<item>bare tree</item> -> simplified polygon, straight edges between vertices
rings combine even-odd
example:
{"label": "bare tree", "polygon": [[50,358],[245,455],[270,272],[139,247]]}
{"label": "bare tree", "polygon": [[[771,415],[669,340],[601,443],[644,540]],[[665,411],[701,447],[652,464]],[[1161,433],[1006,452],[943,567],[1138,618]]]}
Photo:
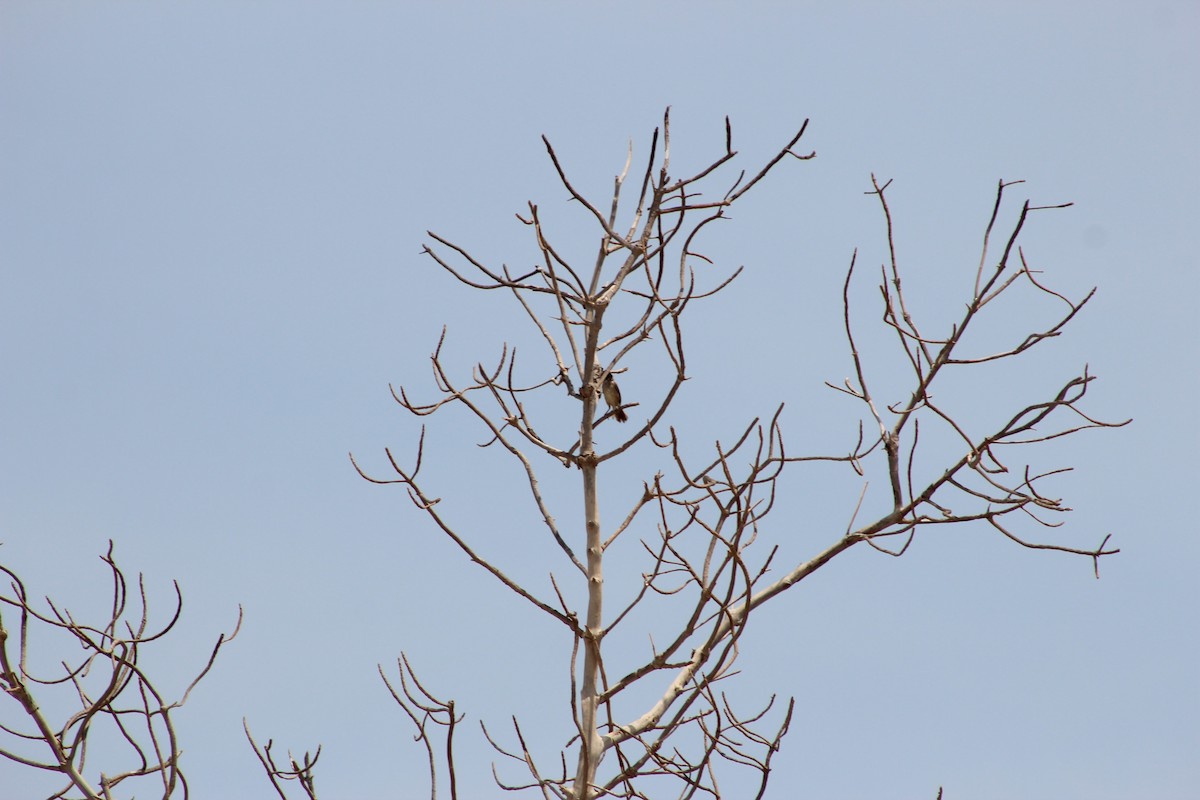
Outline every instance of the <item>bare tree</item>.
{"label": "bare tree", "polygon": [[[436,233],[424,251],[441,269],[473,289],[511,294],[545,343],[545,367],[521,380],[513,349],[505,345],[495,367],[476,366],[465,383],[443,362],[444,330],[431,359],[438,396],[426,404],[399,387],[392,395],[406,411],[423,418],[455,404],[468,410],[483,427],[486,446],[502,448],[526,477],[531,499],[564,571],[540,589],[511,578],[499,552],[486,552],[480,538],[451,524],[422,475],[424,428],[411,463],[386,450],[391,476],[377,477],[354,465],[367,481],[404,486],[417,509],[495,580],[560,625],[570,652],[571,734],[558,754],[533,753],[515,717],[510,740],[483,731],[503,761],[516,762],[523,778],[495,777],[501,787],[574,800],[660,796],[671,782],[678,797],[721,796],[721,763],[749,769],[762,796],[793,711],[792,701],[743,712],[721,690],[721,682],[735,673],[741,639],[755,612],[857,544],[900,557],[923,527],[978,523],[1025,547],[1082,555],[1094,561],[1112,553],[1107,536],[1093,549],[1043,541],[1025,529],[1053,528],[1067,507],[1043,487],[1060,469],[1036,471],[1024,455],[1031,446],[1090,428],[1118,426],[1089,417],[1079,406],[1094,378],[1086,368],[1046,396],[1016,407],[990,430],[933,397],[945,374],[1013,359],[1061,332],[1093,295],[1073,301],[1046,286],[1017,243],[1032,214],[1061,206],[1024,205],[997,248],[997,223],[1013,182],[1000,182],[965,309],[948,330],[929,330],[909,312],[895,249],[886,183],[870,183],[883,214],[889,252],[879,283],[882,323],[890,330],[909,385],[899,394],[879,396],[856,343],[850,305],[858,253],[851,257],[842,298],[851,377],[829,385],[861,408],[857,434],[842,453],[793,455],[785,446],[780,424],[783,408],[748,422],[730,444],[717,440],[708,459],[689,463],[678,431],[663,422],[688,374],[682,319],[693,302],[716,296],[741,270],[715,280],[697,274],[701,234],[785,161],[815,157],[797,149],[808,122],[758,171],[721,178],[736,156],[727,119],[723,153],[682,179],[671,174],[670,114],[653,136],[633,197],[624,194],[633,161],[633,148],[607,202],[592,201],[576,188],[548,139],[544,144],[559,181],[595,228],[595,257],[583,265],[545,228],[537,204],[517,218],[530,229],[538,261],[525,272],[496,267]],[[862,482],[862,494],[845,530],[828,531],[825,545],[801,562],[780,565],[763,527],[787,467],[800,462],[823,462]],[[644,491],[617,525],[604,526],[600,517],[601,475],[632,448],[645,442],[669,452],[671,469],[645,478]],[[1009,346],[992,353],[975,352],[971,334],[999,297],[1022,290],[1052,298],[1063,310],[1036,330],[1018,329]],[[427,751],[434,798],[439,768],[430,722],[448,732],[442,769],[454,798],[453,735],[458,718],[453,703],[436,700],[401,661],[402,691],[388,687],[415,724]],[[605,593],[605,558],[616,541],[651,528],[657,533],[641,540],[641,587],[624,597]],[[546,464],[578,469],[582,479],[583,524],[561,525],[537,475]],[[666,379],[658,397],[634,403],[621,395],[616,379],[636,347],[653,348]],[[560,434],[528,414],[531,399],[548,393],[578,406],[578,427]],[[605,643],[615,630],[646,621],[654,647],[640,662],[622,662]],[[595,430],[628,419],[633,422],[612,448],[596,450]],[[868,513],[865,479],[876,471],[888,489],[886,503]],[[290,778],[309,772],[295,759],[283,770],[264,760],[267,773]],[[568,602],[564,579],[586,586],[582,608]],[[636,705],[652,685],[654,701]]]}
{"label": "bare tree", "polygon": [[[176,604],[167,622],[152,630],[144,578],[139,574],[136,587],[137,608],[128,609],[130,585],[114,558],[112,541],[103,559],[111,576],[111,598],[106,616],[98,623],[82,620],[47,597],[42,611],[14,572],[0,564],[0,570],[9,580],[8,592],[0,593],[0,685],[8,699],[0,713],[0,733],[6,741],[0,752],[5,759],[59,776],[61,781],[49,799],[80,797],[89,800],[109,800],[118,784],[161,793],[160,797],[188,796],[188,785],[180,763],[182,750],[173,721],[173,713],[185,704],[193,688],[207,675],[223,645],[236,636],[241,624],[241,613],[233,633],[219,636],[207,661],[177,699],[170,700],[140,664],[143,649],[163,639],[175,626],[182,610],[182,594],[175,583]],[[124,744],[124,753],[99,769],[90,771],[86,762],[91,745],[106,748],[105,757],[119,750],[110,744]],[[58,661],[58,653],[71,644],[83,654]],[[54,722],[52,708],[70,708],[62,719]],[[6,628],[6,612],[15,613],[16,628]]]}
{"label": "bare tree", "polygon": [[[482,424],[484,445],[506,452],[523,475],[560,571],[543,588],[521,583],[477,537],[452,525],[422,475],[424,428],[411,467],[386,450],[391,475],[364,479],[405,487],[416,508],[497,582],[562,627],[564,652],[569,652],[570,724],[558,753],[535,752],[515,716],[508,736],[482,732],[503,762],[513,762],[520,777],[492,768],[499,787],[566,799],[722,796],[725,767],[742,767],[762,798],[795,705],[772,697],[761,707],[743,711],[722,691],[738,668],[742,638],[757,610],[858,544],[899,558],[924,528],[975,523],[1024,547],[1089,557],[1098,578],[1100,557],[1116,553],[1105,537],[1092,549],[1042,539],[1069,508],[1049,493],[1048,480],[1068,468],[1037,470],[1031,464],[1033,446],[1091,429],[1124,426],[1094,419],[1079,406],[1095,377],[1085,368],[1033,402],[1017,403],[991,427],[934,394],[950,374],[1016,359],[1061,332],[1093,295],[1074,301],[1050,288],[1017,244],[1033,213],[1069,206],[1023,204],[1006,234],[996,228],[1013,182],[1000,182],[964,309],[947,329],[933,330],[909,310],[896,252],[886,184],[870,178],[882,214],[889,254],[879,273],[880,318],[907,383],[883,394],[856,341],[850,305],[858,255],[851,256],[841,298],[851,378],[828,384],[858,408],[857,430],[844,452],[793,455],[784,445],[781,404],[765,419],[752,419],[697,463],[667,416],[688,376],[683,319],[691,304],[720,294],[742,270],[713,279],[700,235],[785,161],[814,158],[797,148],[808,122],[757,172],[721,178],[736,156],[727,119],[722,154],[685,178],[671,175],[670,115],[654,133],[635,195],[623,194],[633,161],[633,147],[604,204],[578,192],[549,140],[544,144],[559,181],[595,229],[596,252],[584,266],[550,235],[535,204],[517,218],[531,231],[537,263],[522,274],[489,265],[452,241],[432,233],[425,253],[442,269],[470,288],[512,294],[545,345],[545,363],[527,380],[507,343],[493,368],[477,365],[464,383],[443,363],[444,330],[431,358],[437,397],[427,404],[413,400],[403,387],[391,393],[402,408],[421,418],[460,405]],[[56,776],[54,798],[110,799],[116,786],[154,786],[163,798],[188,794],[173,717],[237,631],[219,637],[203,667],[176,700],[169,700],[139,662],[142,650],[172,632],[183,606],[179,587],[170,620],[152,630],[144,580],[137,576],[138,610],[128,613],[129,583],[113,557],[111,543],[103,559],[111,576],[111,603],[100,623],[83,621],[53,601],[34,602],[18,575],[0,564],[10,583],[0,594],[1,757]],[[765,525],[788,467],[804,461],[839,469],[862,487],[845,529],[828,531],[823,545],[805,559],[785,564]],[[457,798],[456,732],[463,718],[453,700],[441,700],[401,654],[397,680],[379,671],[427,754],[431,798],[443,787]],[[606,528],[600,517],[601,476],[639,444],[664,452],[667,469],[645,477],[641,492],[617,523]],[[322,751],[277,757],[272,739],[260,747],[245,725],[245,734],[279,798],[291,787],[316,800],[315,770]],[[561,526],[538,477],[544,465],[577,470],[582,478],[582,525]],[[606,592],[605,561],[640,530],[641,581],[628,593]],[[996,299],[1022,292],[1053,301],[1061,311],[1032,329],[999,311]],[[617,384],[637,347],[662,381],[657,397],[632,401]],[[614,632],[642,625],[653,646],[637,659],[611,645]],[[1009,345],[981,353],[976,334],[984,317],[1010,330]],[[94,770],[86,764],[90,742],[115,741],[126,760]],[[64,637],[83,653],[42,668],[42,638]],[[567,427],[533,417],[534,400],[580,413]],[[885,501],[866,502],[869,476],[886,486]],[[605,425],[617,444],[597,450],[596,430]]]}

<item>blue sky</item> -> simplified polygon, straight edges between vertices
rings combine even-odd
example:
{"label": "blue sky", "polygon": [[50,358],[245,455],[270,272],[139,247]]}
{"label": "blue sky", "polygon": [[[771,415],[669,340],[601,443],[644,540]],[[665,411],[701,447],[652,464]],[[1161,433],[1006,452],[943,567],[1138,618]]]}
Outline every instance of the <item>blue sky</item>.
{"label": "blue sky", "polygon": [[[595,243],[556,183],[538,137],[548,135],[583,190],[603,198],[632,138],[638,156],[669,104],[679,173],[720,153],[728,114],[743,168],[754,169],[810,118],[804,145],[817,159],[783,164],[709,240],[718,265],[748,267],[732,290],[696,311],[688,381],[673,421],[700,447],[786,402],[791,447],[846,441],[859,413],[821,385],[851,371],[839,326],[841,280],[855,246],[866,276],[886,255],[870,174],[886,181],[913,303],[935,321],[952,319],[968,292],[998,180],[1024,179],[1012,199],[1076,205],[1035,217],[1024,244],[1055,288],[1075,297],[1098,285],[1098,296],[1062,336],[969,401],[973,425],[1089,366],[1098,377],[1086,407],[1101,418],[1136,420],[1121,431],[1087,433],[1045,454],[1080,468],[1058,484],[1073,512],[1057,540],[1088,547],[1110,532],[1121,549],[1094,580],[1088,560],[1023,550],[981,528],[923,534],[904,559],[853,551],[767,609],[744,651],[739,690],[750,704],[776,691],[799,704],[775,777],[777,795],[840,798],[998,798],[1187,798],[1200,783],[1196,559],[1200,552],[1191,513],[1198,437],[1188,402],[1197,395],[1196,256],[1200,10],[1193,3],[833,4],[113,3],[5,2],[0,14],[0,559],[42,593],[85,610],[105,589],[99,556],[108,541],[162,602],[177,578],[187,602],[179,632],[156,658],[170,686],[246,608],[245,628],[179,718],[194,796],[268,796],[240,726],[300,750],[325,743],[319,787],[329,796],[424,796],[422,756],[374,671],[405,649],[425,678],[471,716],[461,741],[467,796],[490,796],[489,752],[474,731],[479,717],[500,728],[516,713],[547,748],[566,741],[566,640],[454,551],[402,494],[358,479],[346,455],[382,472],[384,446],[408,454],[420,427],[389,399],[389,381],[432,396],[427,357],[448,324],[447,358],[465,374],[507,339],[542,357],[520,310],[510,299],[469,293],[419,254],[430,228],[494,263],[524,264],[534,253],[514,215],[533,199],[562,225],[564,243],[584,255]],[[556,562],[519,498],[520,479],[461,413],[431,422],[429,479],[459,523],[494,558],[542,589]],[[769,533],[796,560],[823,549],[844,528],[862,485],[841,472],[798,472]],[[657,453],[635,450],[606,486],[606,520],[660,467]],[[578,518],[575,476],[549,475],[562,521]],[[35,776],[4,762],[0,782],[16,796],[36,792]],[[858,318],[866,331],[877,316],[865,277]],[[632,370],[622,381],[628,399],[646,379]],[[1013,305],[1014,321],[1034,325],[1041,316]]]}

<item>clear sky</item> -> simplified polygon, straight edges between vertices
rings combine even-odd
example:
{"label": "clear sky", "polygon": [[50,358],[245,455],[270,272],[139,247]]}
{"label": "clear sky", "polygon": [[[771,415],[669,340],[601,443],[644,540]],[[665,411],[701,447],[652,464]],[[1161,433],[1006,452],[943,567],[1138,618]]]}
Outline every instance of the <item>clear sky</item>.
{"label": "clear sky", "polygon": [[[799,702],[775,779],[776,797],[932,798],[942,784],[948,800],[1190,798],[1200,784],[1195,513],[1198,369],[1196,238],[1200,173],[1200,7],[1193,2],[829,3],[3,2],[0,18],[0,561],[75,610],[103,598],[106,541],[162,602],[177,578],[187,602],[179,630],[155,659],[171,688],[245,608],[245,629],[179,717],[193,797],[267,797],[269,790],[240,732],[245,715],[258,736],[301,750],[325,743],[319,787],[327,797],[425,797],[423,757],[375,673],[405,649],[433,689],[455,698],[470,720],[460,739],[466,797],[488,796],[490,752],[476,733],[480,716],[500,730],[515,713],[547,748],[569,738],[563,634],[473,567],[396,491],[357,478],[346,454],[382,473],[385,446],[408,455],[420,429],[388,396],[389,381],[432,397],[427,357],[448,323],[447,359],[464,375],[514,340],[532,365],[543,355],[512,298],[471,294],[419,255],[428,228],[458,241],[493,263],[526,264],[535,254],[514,214],[532,199],[563,220],[564,240],[582,259],[596,248],[567,208],[538,138],[548,134],[584,190],[604,196],[632,138],[638,155],[669,104],[680,172],[719,153],[728,114],[744,168],[753,169],[807,120],[815,161],[785,163],[709,241],[720,268],[747,265],[734,289],[697,312],[690,380],[672,420],[700,447],[789,402],[784,424],[796,454],[813,441],[849,441],[859,412],[821,386],[851,372],[838,324],[840,281],[854,247],[870,273],[886,255],[870,174],[888,181],[901,256],[918,306],[947,320],[965,303],[998,180],[1025,179],[1012,198],[1075,206],[1036,217],[1024,246],[1054,288],[1076,297],[1098,285],[1096,300],[1020,374],[965,406],[973,425],[1072,376],[1086,362],[1098,377],[1086,407],[1100,417],[1136,421],[1118,432],[1089,432],[1046,455],[1080,469],[1056,485],[1074,511],[1055,541],[1090,547],[1110,532],[1120,550],[1093,579],[1089,560],[1024,550],[980,528],[924,533],[903,559],[853,551],[775,604],[745,648],[737,691],[751,704],[775,691]],[[542,591],[561,562],[529,520],[518,477],[461,413],[431,420],[429,483],[480,548]],[[797,473],[768,533],[795,560],[824,548],[844,528],[862,484],[837,471]],[[607,521],[660,465],[658,453],[637,450],[605,486]],[[35,796],[35,775],[0,762],[0,798]],[[575,479],[551,478],[559,520],[580,528]],[[864,282],[860,323],[874,325],[878,301]],[[628,399],[645,379],[633,370],[622,381]]]}

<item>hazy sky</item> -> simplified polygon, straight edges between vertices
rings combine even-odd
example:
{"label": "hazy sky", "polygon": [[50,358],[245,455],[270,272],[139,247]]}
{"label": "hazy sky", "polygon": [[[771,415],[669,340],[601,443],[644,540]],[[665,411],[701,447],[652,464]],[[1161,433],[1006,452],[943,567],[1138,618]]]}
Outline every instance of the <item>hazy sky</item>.
{"label": "hazy sky", "polygon": [[[1122,554],[1104,560],[1098,582],[1088,559],[1025,550],[981,527],[923,532],[903,559],[852,551],[769,607],[744,645],[741,676],[726,688],[749,707],[776,693],[798,701],[774,780],[775,797],[931,798],[945,785],[947,800],[1190,798],[1200,783],[1195,499],[1199,341],[1195,330],[1200,120],[1200,8],[1194,2],[950,4],[205,2],[3,2],[0,23],[0,561],[79,613],[105,609],[105,543],[132,572],[143,571],[161,614],[175,578],[186,596],[180,628],[149,660],[175,691],[244,606],[245,627],[178,717],[193,797],[270,796],[240,726],[299,751],[325,744],[318,786],[326,797],[426,797],[423,755],[375,672],[405,650],[428,683],[469,715],[460,737],[463,797],[497,796],[477,720],[505,736],[516,713],[547,758],[570,737],[564,633],[489,579],[413,509],[404,492],[363,482],[346,455],[383,474],[385,447],[408,460],[421,427],[389,398],[389,382],[433,398],[428,357],[447,323],[446,358],[461,378],[514,341],[532,376],[546,355],[512,297],[469,292],[419,254],[430,228],[494,264],[527,265],[536,255],[515,215],[532,199],[560,224],[562,245],[586,263],[596,240],[555,180],[539,137],[547,134],[583,190],[603,199],[632,139],[637,159],[669,104],[679,174],[720,154],[728,114],[741,167],[753,171],[810,118],[803,144],[817,159],[784,163],[705,243],[718,275],[746,265],[734,287],[694,312],[688,381],[671,419],[699,451],[787,401],[784,425],[793,453],[851,447],[860,409],[824,387],[852,371],[839,326],[841,278],[859,247],[858,324],[882,342],[872,281],[887,252],[869,176],[885,179],[913,305],[941,332],[967,299],[998,180],[1015,180],[1007,220],[1023,200],[1076,205],[1034,216],[1023,245],[1049,285],[1073,298],[1100,287],[1086,311],[1024,366],[961,386],[959,412],[980,430],[1088,366],[1098,378],[1084,406],[1099,418],[1136,420],[1119,431],[1085,433],[1033,456],[1037,465],[1079,467],[1053,484],[1074,511],[1052,541],[1088,548],[1110,533]],[[429,419],[429,490],[482,551],[548,596],[547,573],[569,574],[521,496],[521,478],[463,413]],[[847,470],[796,469],[764,535],[792,562],[821,551],[843,531],[863,485]],[[643,446],[602,477],[606,525],[615,524],[664,456]],[[560,523],[582,538],[576,474],[542,463]],[[40,775],[1,762],[0,798],[38,796]],[[1014,335],[1046,319],[1047,305],[1005,306]],[[641,399],[654,381],[634,363],[622,381],[627,399]],[[633,558],[608,565],[616,581],[645,567]],[[0,699],[0,723],[15,720],[17,704]]]}

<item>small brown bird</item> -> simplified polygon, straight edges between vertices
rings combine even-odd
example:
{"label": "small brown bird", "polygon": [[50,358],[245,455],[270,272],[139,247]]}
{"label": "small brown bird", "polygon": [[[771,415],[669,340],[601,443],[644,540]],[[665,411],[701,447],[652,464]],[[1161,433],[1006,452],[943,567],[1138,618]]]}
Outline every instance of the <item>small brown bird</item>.
{"label": "small brown bird", "polygon": [[604,398],[607,404],[613,411],[614,416],[617,421],[622,423],[626,422],[628,418],[625,412],[621,407],[622,401],[620,390],[611,373],[605,376],[602,387]]}

